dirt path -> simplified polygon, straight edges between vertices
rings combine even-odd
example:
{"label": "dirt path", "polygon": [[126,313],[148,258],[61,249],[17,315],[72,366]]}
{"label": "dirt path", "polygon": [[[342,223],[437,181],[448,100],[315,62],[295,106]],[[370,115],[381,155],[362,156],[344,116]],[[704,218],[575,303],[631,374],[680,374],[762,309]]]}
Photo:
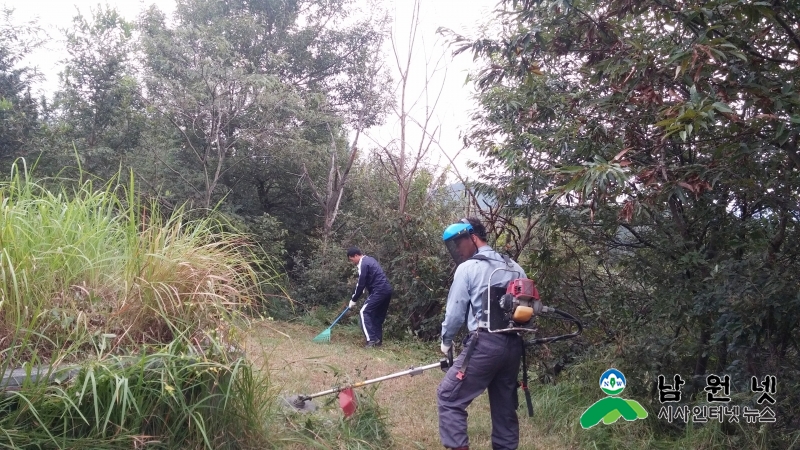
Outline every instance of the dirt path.
{"label": "dirt path", "polygon": [[[322,330],[299,324],[266,321],[254,326],[247,337],[247,351],[256,366],[269,370],[272,386],[279,390],[281,396],[319,392],[341,384],[366,380],[437,362],[440,356],[432,344],[428,346],[387,342],[379,349],[366,349],[362,347],[362,336],[354,325],[337,326],[332,331],[331,342],[326,344],[315,343],[311,340]],[[389,428],[394,440],[394,449],[442,449],[438,439],[438,426],[436,406],[436,388],[444,373],[437,369],[431,369],[419,375],[400,377],[377,384],[375,398],[379,405],[386,409]],[[490,439],[491,428],[487,396],[482,394],[470,407],[469,431],[472,449],[491,448]],[[531,426],[525,423],[526,416],[523,407],[520,411],[521,433],[520,449],[563,449],[551,437],[545,440],[540,436],[536,436]],[[323,403],[328,396],[320,398],[318,403]]]}

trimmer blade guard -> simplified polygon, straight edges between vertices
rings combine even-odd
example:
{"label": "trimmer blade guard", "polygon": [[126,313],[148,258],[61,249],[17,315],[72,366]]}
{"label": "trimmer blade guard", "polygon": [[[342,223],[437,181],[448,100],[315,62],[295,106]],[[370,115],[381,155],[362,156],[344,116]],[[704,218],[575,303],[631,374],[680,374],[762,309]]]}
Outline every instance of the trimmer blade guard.
{"label": "trimmer blade guard", "polygon": [[357,405],[355,394],[352,388],[347,388],[338,393],[339,402],[340,406],[344,413],[345,417],[349,417],[355,412]]}
{"label": "trimmer blade guard", "polygon": [[282,399],[284,404],[283,406],[290,408],[296,411],[305,412],[312,412],[317,411],[318,407],[313,401],[305,399],[303,396],[297,395],[293,395]]}

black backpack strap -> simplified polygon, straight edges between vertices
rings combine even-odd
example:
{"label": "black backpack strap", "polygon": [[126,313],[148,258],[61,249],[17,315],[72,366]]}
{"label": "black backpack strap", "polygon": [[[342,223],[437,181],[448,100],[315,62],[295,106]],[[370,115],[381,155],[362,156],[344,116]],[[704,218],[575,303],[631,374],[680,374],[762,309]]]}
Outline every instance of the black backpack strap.
{"label": "black backpack strap", "polygon": [[[482,254],[478,253],[476,253],[470,258],[468,259],[472,259],[482,261],[488,261],[493,260]],[[472,307],[471,300],[468,305],[467,310],[465,314],[465,319],[464,323],[467,324],[470,311],[471,311]]]}

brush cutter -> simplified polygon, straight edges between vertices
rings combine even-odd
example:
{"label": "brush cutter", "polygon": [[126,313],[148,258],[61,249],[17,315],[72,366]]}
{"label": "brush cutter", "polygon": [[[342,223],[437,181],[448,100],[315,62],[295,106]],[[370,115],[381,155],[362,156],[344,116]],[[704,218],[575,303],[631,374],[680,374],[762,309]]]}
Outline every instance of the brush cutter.
{"label": "brush cutter", "polygon": [[299,411],[315,411],[318,407],[310,400],[314,398],[335,393],[339,393],[339,404],[344,413],[345,417],[351,416],[354,412],[356,408],[356,399],[352,389],[407,375],[412,376],[418,375],[429,369],[439,368],[445,372],[453,363],[453,353],[451,348],[446,358],[442,358],[439,362],[419,367],[412,367],[407,370],[363,381],[348,385],[337,387],[309,395],[298,395],[289,397],[285,400],[287,404]]}
{"label": "brush cutter", "polygon": [[337,317],[329,327],[313,338],[312,342],[330,342],[331,329],[344,315],[350,308],[346,307],[344,311]]}

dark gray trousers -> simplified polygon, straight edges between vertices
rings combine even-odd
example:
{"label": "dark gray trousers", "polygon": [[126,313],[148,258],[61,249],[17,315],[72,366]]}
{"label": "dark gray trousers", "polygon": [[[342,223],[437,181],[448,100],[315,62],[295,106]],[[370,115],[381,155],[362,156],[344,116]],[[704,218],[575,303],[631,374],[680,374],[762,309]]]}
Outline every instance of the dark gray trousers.
{"label": "dark gray trousers", "polygon": [[[492,424],[492,448],[496,450],[517,449],[519,441],[519,425],[516,410],[518,402],[517,393],[520,362],[523,349],[522,338],[515,334],[502,334],[479,331],[470,335],[462,350],[440,384],[437,390],[440,440],[447,449],[469,446],[467,431],[467,408],[484,390],[488,390]],[[464,379],[460,380],[456,376],[463,364],[468,343],[472,339],[477,339]]]}

